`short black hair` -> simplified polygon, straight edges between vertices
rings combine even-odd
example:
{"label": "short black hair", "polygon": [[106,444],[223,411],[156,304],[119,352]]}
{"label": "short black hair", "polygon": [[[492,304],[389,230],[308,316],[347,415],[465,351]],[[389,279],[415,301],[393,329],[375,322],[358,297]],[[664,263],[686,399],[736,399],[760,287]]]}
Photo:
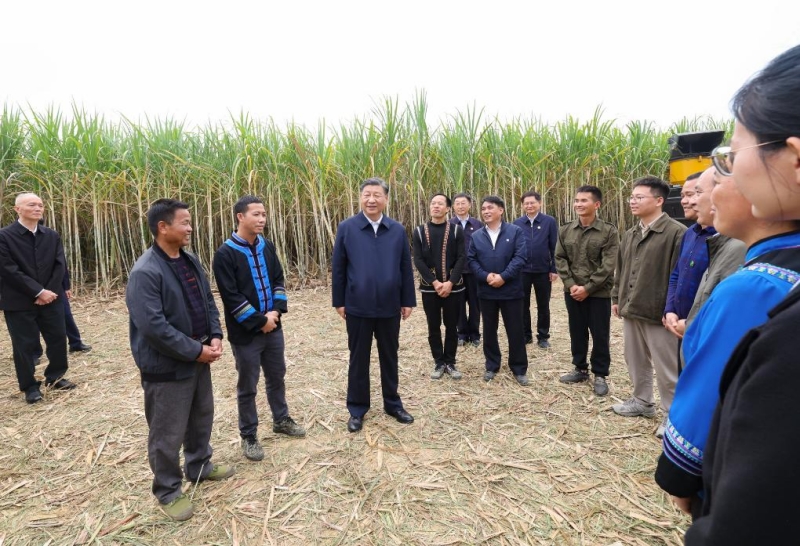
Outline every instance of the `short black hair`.
{"label": "short black hair", "polygon": [[464,198],[468,200],[470,204],[473,202],[472,198],[468,193],[462,192],[460,192],[453,195],[452,200],[453,202],[459,198]]}
{"label": "short black hair", "polygon": [[700,171],[692,174],[687,177],[685,181],[686,182],[697,179],[702,175],[704,171]]}
{"label": "short black hair", "polygon": [[376,185],[381,187],[384,191],[387,196],[389,195],[389,187],[387,183],[382,179],[377,177],[373,177],[365,180],[360,184],[359,192],[363,192],[364,188],[368,186],[372,186]]}
{"label": "short black hair", "polygon": [[541,202],[541,197],[540,193],[534,190],[530,190],[523,193],[521,198],[524,203],[525,198],[531,197],[535,198],[537,202]]}
{"label": "short black hair", "polygon": [[448,208],[451,207],[451,202],[452,204],[450,197],[445,194],[440,192],[441,193],[436,193],[432,195],[429,201],[429,204],[435,197],[440,196],[444,197],[446,202],[446,205]]}
{"label": "short black hair", "polygon": [[503,200],[499,197],[494,195],[488,195],[490,196],[485,196],[482,200],[481,204],[486,203],[490,203],[494,204],[499,207],[505,209],[505,204]]}
{"label": "short black hair", "polygon": [[249,205],[254,204],[263,204],[263,200],[256,196],[251,195],[247,195],[240,198],[235,204],[233,210],[235,215],[241,213],[243,214],[247,212]]}
{"label": "short black hair", "polygon": [[634,181],[632,187],[633,188],[640,186],[649,187],[654,197],[661,197],[666,201],[670,191],[669,185],[663,180],[657,177],[650,175],[639,178]]}
{"label": "short black hair", "polygon": [[189,209],[189,205],[180,201],[172,199],[158,199],[152,203],[147,213],[147,218],[148,226],[153,236],[157,238],[158,230],[158,224],[163,221],[167,224],[171,224],[174,219],[176,211],[180,209]]}
{"label": "short black hair", "polygon": [[598,187],[591,185],[585,185],[580,187],[576,190],[576,194],[579,193],[590,193],[593,197],[595,202],[602,202],[602,191]]}

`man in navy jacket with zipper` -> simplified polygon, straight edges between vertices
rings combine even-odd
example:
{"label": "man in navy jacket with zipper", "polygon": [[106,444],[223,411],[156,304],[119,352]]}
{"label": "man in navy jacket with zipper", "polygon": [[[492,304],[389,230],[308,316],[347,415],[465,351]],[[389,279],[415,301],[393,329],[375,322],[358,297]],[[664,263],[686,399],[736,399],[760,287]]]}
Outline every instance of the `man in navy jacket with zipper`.
{"label": "man in navy jacket with zipper", "polygon": [[523,322],[526,345],[533,342],[533,333],[530,307],[532,288],[535,293],[537,312],[536,332],[538,347],[545,349],[549,348],[550,306],[552,283],[558,276],[554,260],[558,231],[556,222],[553,217],[540,212],[541,206],[541,195],[535,191],[528,191],[522,195],[524,215],[514,221],[514,224],[522,228],[526,236],[527,248],[527,262],[523,270],[522,277],[524,293]]}
{"label": "man in navy jacket with zipper", "polygon": [[522,322],[523,291],[522,272],[526,262],[526,242],[523,230],[517,226],[504,222],[502,218],[505,206],[503,200],[496,196],[486,196],[481,203],[481,212],[485,227],[474,233],[468,255],[468,264],[476,279],[484,328],[484,353],[486,361],[485,381],[491,381],[499,371],[501,355],[497,335],[500,312],[502,314],[509,345],[509,366],[517,382],[524,387],[528,385],[527,369],[528,365]]}
{"label": "man in navy jacket with zipper", "polygon": [[341,222],[337,231],[332,260],[332,305],[346,322],[350,354],[348,378],[347,405],[350,415],[348,430],[353,433],[362,429],[364,416],[370,407],[369,363],[373,336],[376,340],[379,356],[383,402],[385,412],[404,424],[413,423],[413,417],[405,411],[398,393],[398,357],[400,320],[408,318],[416,304],[416,298],[409,243],[404,227],[397,222],[383,215],[388,199],[389,187],[381,178],[369,178],[360,185],[361,212]]}

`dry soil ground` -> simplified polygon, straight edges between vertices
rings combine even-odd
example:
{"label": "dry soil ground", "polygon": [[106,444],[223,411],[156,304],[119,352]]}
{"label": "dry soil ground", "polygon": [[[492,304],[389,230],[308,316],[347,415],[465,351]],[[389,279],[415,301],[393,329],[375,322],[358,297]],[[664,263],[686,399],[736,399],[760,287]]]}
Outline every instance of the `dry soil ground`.
{"label": "dry soil ground", "polygon": [[185,486],[197,505],[194,519],[181,524],[166,520],[149,492],[151,475],[146,458],[146,426],[137,370],[130,356],[127,337],[127,316],[123,298],[77,298],[72,306],[85,338],[95,349],[71,359],[69,378],[80,386],[73,392],[44,392],[44,402],[28,407],[17,390],[9,341],[3,326],[0,338],[0,544],[418,544],[426,546],[464,544],[678,544],[688,523],[653,482],[652,475],[661,444],[652,435],[658,421],[615,416],[609,406],[629,393],[619,322],[613,318],[611,395],[597,399],[588,385],[564,386],[557,377],[571,368],[565,315],[560,286],[554,289],[551,351],[529,346],[531,387],[519,388],[506,368],[489,384],[482,382],[482,351],[472,347],[458,351],[463,380],[429,380],[431,366],[424,315],[420,307],[402,324],[400,360],[401,396],[417,422],[407,427],[382,414],[377,365],[373,365],[373,407],[360,434],[347,433],[344,403],[348,354],[344,324],[330,307],[329,290],[308,288],[290,293],[290,313],[285,316],[288,398],[292,415],[308,429],[307,439],[295,440],[274,435],[263,391],[258,400],[262,424],[259,433],[267,455],[262,463],[247,462],[241,455],[237,427],[234,365],[229,348],[213,370],[216,411],[213,441],[215,461],[236,463],[237,475],[224,482]]}

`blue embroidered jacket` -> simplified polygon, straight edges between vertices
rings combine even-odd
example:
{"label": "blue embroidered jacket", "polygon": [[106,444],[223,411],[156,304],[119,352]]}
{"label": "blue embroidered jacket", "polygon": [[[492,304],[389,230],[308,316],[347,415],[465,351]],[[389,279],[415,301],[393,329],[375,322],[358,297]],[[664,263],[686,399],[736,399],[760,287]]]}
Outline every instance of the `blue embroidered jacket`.
{"label": "blue embroidered jacket", "polygon": [[686,332],[683,343],[683,350],[686,366],[679,378],[663,441],[664,452],[660,458],[655,476],[658,484],[667,492],[677,497],[689,497],[698,493],[702,486],[701,477],[704,451],[713,414],[719,398],[720,377],[735,347],[747,331],[764,323],[768,317],[767,312],[781,301],[800,278],[800,232],[791,232],[762,240],[749,247],[743,268],[718,284]]}
{"label": "blue embroidered jacket", "polygon": [[246,345],[256,336],[262,334],[261,329],[267,321],[266,313],[275,310],[282,314],[287,312],[287,299],[284,283],[284,273],[272,242],[259,235],[254,244],[250,245],[246,240],[233,233],[231,237],[222,244],[215,254],[213,262],[213,270],[224,308],[225,320],[229,339],[232,344]]}

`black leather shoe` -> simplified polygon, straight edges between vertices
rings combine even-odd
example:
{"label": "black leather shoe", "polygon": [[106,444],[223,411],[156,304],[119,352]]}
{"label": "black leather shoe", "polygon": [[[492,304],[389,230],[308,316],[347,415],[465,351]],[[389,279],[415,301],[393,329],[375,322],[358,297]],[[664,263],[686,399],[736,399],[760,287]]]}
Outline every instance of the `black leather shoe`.
{"label": "black leather shoe", "polygon": [[405,424],[409,424],[414,422],[414,418],[407,412],[403,409],[399,409],[392,412],[387,412],[387,414],[395,418],[399,422]]}
{"label": "black leather shoe", "polygon": [[42,396],[40,391],[38,387],[32,387],[26,391],[25,396],[26,402],[29,404],[33,404],[38,402],[42,400]]}
{"label": "black leather shoe", "polygon": [[69,351],[70,353],[75,352],[86,352],[91,351],[92,347],[82,342],[78,345],[74,346],[70,346]]}
{"label": "black leather shoe", "polygon": [[361,417],[351,416],[349,420],[347,425],[348,431],[352,433],[357,432],[361,430],[363,426],[363,418]]}
{"label": "black leather shoe", "polygon": [[77,387],[76,385],[70,381],[64,378],[61,378],[56,381],[52,382],[46,382],[45,384],[48,388],[58,390],[71,390]]}

